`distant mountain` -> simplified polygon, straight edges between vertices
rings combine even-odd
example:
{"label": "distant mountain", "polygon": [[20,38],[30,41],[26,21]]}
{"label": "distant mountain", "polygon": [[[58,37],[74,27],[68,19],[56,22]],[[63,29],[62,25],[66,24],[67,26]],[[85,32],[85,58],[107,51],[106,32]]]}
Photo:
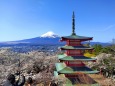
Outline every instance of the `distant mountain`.
{"label": "distant mountain", "polygon": [[[17,41],[5,42],[0,43],[0,45],[15,45],[19,44],[17,45],[22,44],[20,45],[27,44],[41,44],[39,45],[43,44],[42,45],[52,44],[50,45],[59,44],[63,44],[66,42],[60,42],[59,39],[60,41],[60,36],[59,36],[53,32],[51,31],[48,32],[38,37],[27,39]],[[106,43],[96,42],[90,42],[91,45],[98,44],[100,44],[104,46],[110,45],[110,43]]]}
{"label": "distant mountain", "polygon": [[111,43],[107,43],[99,42],[90,42],[90,46],[91,45],[99,44],[103,46],[107,46],[111,45]]}
{"label": "distant mountain", "polygon": [[48,32],[38,37],[28,39],[17,41],[16,42],[24,43],[28,43],[41,44],[60,44],[59,39],[60,41],[60,37],[53,32],[51,31]]}
{"label": "distant mountain", "polygon": [[59,36],[53,32],[51,31],[48,32],[38,37],[27,39],[15,41],[5,42],[0,43],[0,45],[15,45],[19,44],[17,45],[22,44],[20,45],[25,44],[43,44],[41,45],[48,44],[64,44],[59,42],[60,38],[60,36]]}

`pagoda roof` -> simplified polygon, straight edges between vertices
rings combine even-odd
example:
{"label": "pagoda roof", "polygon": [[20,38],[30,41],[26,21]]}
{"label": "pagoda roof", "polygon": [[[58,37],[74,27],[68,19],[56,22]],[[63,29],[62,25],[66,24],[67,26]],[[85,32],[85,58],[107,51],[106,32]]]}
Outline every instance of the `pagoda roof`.
{"label": "pagoda roof", "polygon": [[85,41],[94,39],[92,38],[94,37],[89,37],[76,35],[75,28],[75,17],[73,12],[72,21],[72,34],[69,36],[63,36],[61,37],[61,41],[72,40],[80,40]]}
{"label": "pagoda roof", "polygon": [[[90,86],[100,86],[96,81],[91,78],[89,76],[84,74],[84,76],[82,77],[78,74],[78,77],[76,78],[76,77],[65,77],[65,74],[60,74],[58,75],[58,72],[57,71],[54,71],[54,75],[56,72],[57,74],[54,76],[57,77],[58,79],[63,79],[67,81],[64,83],[65,84],[65,86],[75,86],[78,85],[78,86],[89,86],[90,85]],[[86,80],[87,77],[87,80]],[[87,80],[88,80],[88,81]],[[89,83],[88,83],[89,82]]]}
{"label": "pagoda roof", "polygon": [[82,49],[83,50],[92,49],[94,48],[83,46],[70,46],[66,45],[59,48],[63,50],[72,49]]}
{"label": "pagoda roof", "polygon": [[55,66],[56,64],[56,68],[58,73],[67,74],[74,74],[80,72],[81,73],[92,74],[100,72],[98,71],[96,71],[95,69],[95,71],[87,67],[75,67],[69,66],[69,67],[65,65],[67,64],[63,63],[56,63]]}
{"label": "pagoda roof", "polygon": [[92,61],[96,60],[96,58],[92,58],[84,56],[68,56],[65,54],[59,54],[58,57],[58,59],[63,60],[67,60],[67,61],[69,60],[74,61],[72,60],[76,61],[74,60],[87,61]]}
{"label": "pagoda roof", "polygon": [[94,37],[89,37],[76,35],[72,35],[68,36],[63,36],[61,37],[61,41],[64,41],[69,39],[70,40],[84,40],[85,41],[94,39],[92,38]]}

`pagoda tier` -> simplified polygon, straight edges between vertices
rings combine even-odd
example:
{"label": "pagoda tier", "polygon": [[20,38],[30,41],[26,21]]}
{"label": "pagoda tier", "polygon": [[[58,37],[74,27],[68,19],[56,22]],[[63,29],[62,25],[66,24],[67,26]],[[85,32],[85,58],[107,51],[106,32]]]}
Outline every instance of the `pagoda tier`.
{"label": "pagoda tier", "polygon": [[81,72],[79,73],[91,74],[98,73],[98,71],[94,70],[91,69],[85,66],[78,67],[76,66],[68,66],[64,63],[56,63],[55,66],[56,64],[56,69],[59,75],[60,74],[75,74],[76,76],[76,72],[77,73]]}
{"label": "pagoda tier", "polygon": [[81,86],[100,86],[98,83],[86,74],[82,73],[76,73],[76,75],[74,74],[60,74],[60,77],[56,71],[54,71],[54,74],[59,76],[58,77],[58,78],[63,79],[63,77],[66,81],[66,84],[63,86],[78,86],[76,85]]}
{"label": "pagoda tier", "polygon": [[83,46],[70,46],[66,45],[59,48],[62,50],[90,50],[94,48]]}
{"label": "pagoda tier", "polygon": [[96,59],[97,58],[93,58],[84,56],[68,56],[65,54],[59,54],[58,57],[59,60],[66,61],[78,61],[76,60],[80,61],[78,60],[83,61],[95,61]]}
{"label": "pagoda tier", "polygon": [[[66,45],[71,46],[80,46],[78,47],[83,46],[82,42],[85,41],[89,41],[93,39],[90,37],[88,38],[87,36],[87,39],[80,38],[78,39],[68,39],[66,40],[66,39],[62,37],[60,41],[62,41],[60,42],[66,41],[66,44]],[[72,34],[70,37],[73,38]],[[75,34],[75,36],[76,36],[76,35]]]}
{"label": "pagoda tier", "polygon": [[73,35],[68,36],[64,36],[60,38],[62,39],[59,41],[67,41],[69,44],[71,41],[78,42],[79,42],[91,40],[94,38],[92,37],[88,37],[76,35],[71,34]]}

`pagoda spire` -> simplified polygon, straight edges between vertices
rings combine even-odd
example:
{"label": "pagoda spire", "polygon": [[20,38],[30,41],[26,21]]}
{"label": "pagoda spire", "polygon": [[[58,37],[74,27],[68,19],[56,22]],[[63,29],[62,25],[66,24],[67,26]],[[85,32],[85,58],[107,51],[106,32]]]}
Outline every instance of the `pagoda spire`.
{"label": "pagoda spire", "polygon": [[73,10],[72,21],[72,35],[76,35],[75,30],[75,17],[74,12]]}

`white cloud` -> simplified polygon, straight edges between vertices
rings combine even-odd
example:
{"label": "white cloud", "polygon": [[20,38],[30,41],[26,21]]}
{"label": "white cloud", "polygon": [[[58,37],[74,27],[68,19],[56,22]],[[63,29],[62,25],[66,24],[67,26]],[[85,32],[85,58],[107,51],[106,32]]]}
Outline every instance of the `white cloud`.
{"label": "white cloud", "polygon": [[111,25],[109,25],[109,26],[103,29],[97,30],[95,31],[104,32],[102,31],[107,31],[114,28],[112,27],[115,27],[115,24]]}

